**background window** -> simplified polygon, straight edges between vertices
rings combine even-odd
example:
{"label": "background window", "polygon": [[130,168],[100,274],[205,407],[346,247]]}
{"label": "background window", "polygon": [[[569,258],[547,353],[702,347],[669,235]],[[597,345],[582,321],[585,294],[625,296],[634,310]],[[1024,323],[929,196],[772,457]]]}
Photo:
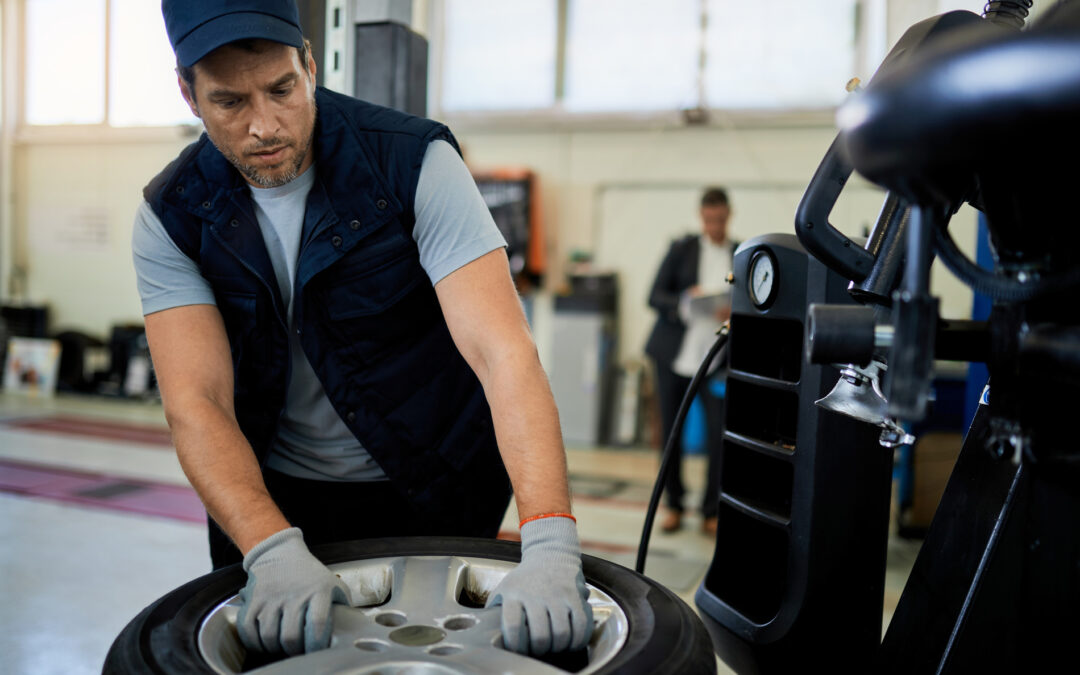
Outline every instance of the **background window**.
{"label": "background window", "polygon": [[109,82],[110,86],[108,118],[112,126],[174,125],[184,123],[194,123],[195,119],[183,100],[176,82],[175,57],[166,33],[159,3],[146,0],[110,0]]}
{"label": "background window", "polygon": [[497,2],[489,0],[445,0],[445,33],[442,106],[446,110],[501,110],[547,108],[554,104],[557,33],[557,0],[520,0]]}
{"label": "background window", "polygon": [[701,42],[699,0],[669,0],[661,5],[652,0],[570,0],[568,15],[566,57],[566,88],[563,107],[570,111],[642,111],[673,110],[696,107],[698,101],[697,76]]}
{"label": "background window", "polygon": [[114,126],[160,126],[195,122],[194,118],[184,103],[176,84],[175,59],[165,31],[159,3],[149,0],[26,0],[26,31],[25,122],[30,125],[103,124]]}
{"label": "background window", "polygon": [[[753,0],[671,0],[660,4],[646,0],[526,0],[498,3],[481,0],[446,0],[442,110],[447,111],[507,111],[533,108],[574,113],[660,112],[700,107],[723,109],[822,109],[837,105],[846,97],[845,84],[854,76],[867,77],[866,62],[879,60],[884,51],[885,0]],[[863,10],[863,30],[874,34],[857,45],[860,3]]]}
{"label": "background window", "polygon": [[705,71],[708,107],[733,109],[744,108],[818,108],[836,105],[846,97],[845,83],[856,74],[855,43],[856,0],[820,0],[811,3],[786,0],[707,0],[708,24],[706,30],[707,57]]}
{"label": "background window", "polygon": [[104,122],[105,100],[105,0],[29,0],[26,4],[26,48],[25,111],[27,123],[45,125],[68,124],[92,124]]}

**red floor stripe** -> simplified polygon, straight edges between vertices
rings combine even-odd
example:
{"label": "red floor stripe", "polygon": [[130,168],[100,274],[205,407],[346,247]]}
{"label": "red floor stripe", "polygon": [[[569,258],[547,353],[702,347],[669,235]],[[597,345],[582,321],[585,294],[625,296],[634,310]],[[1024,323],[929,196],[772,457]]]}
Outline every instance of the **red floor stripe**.
{"label": "red floor stripe", "polygon": [[[0,491],[84,506],[135,513],[200,524],[205,522],[205,511],[194,490],[190,487],[158,483],[0,459]],[[581,542],[582,549],[612,553],[625,553],[635,551],[636,547],[587,540]],[[497,538],[512,541],[520,541],[519,532],[510,530],[501,530]],[[111,489],[117,493],[114,497],[92,496],[94,492],[108,493]]]}
{"label": "red floor stripe", "polygon": [[[194,523],[205,523],[205,511],[194,490],[187,486],[158,483],[6,460],[0,460],[0,491],[47,499],[60,502],[159,517]],[[96,496],[95,493],[107,494],[114,491],[114,496]]]}
{"label": "red floor stripe", "polygon": [[[103,509],[163,517],[190,523],[206,523],[206,515],[199,497],[191,487],[135,480],[111,475],[70,470],[23,462],[0,460],[0,491]],[[581,541],[582,549],[610,553],[628,553],[636,551],[636,547],[599,541]],[[578,494],[574,499],[581,501],[645,505],[620,499],[587,497]],[[521,541],[521,537],[516,530],[500,530],[497,538],[512,541]],[[18,422],[17,427],[54,431],[56,427]],[[106,495],[111,491],[116,492],[113,496],[94,496],[95,492]],[[106,423],[107,428],[117,424]]]}
{"label": "red floor stripe", "polygon": [[[14,429],[25,430],[117,441],[130,442],[172,448],[171,435],[166,427],[132,424],[71,416],[60,415],[38,418],[11,420],[0,424]],[[596,497],[576,492],[573,500],[591,503],[600,503],[612,506],[622,506],[645,509],[649,501],[616,496],[606,497]]]}
{"label": "red floor stripe", "polygon": [[[0,460],[0,491],[111,510],[130,512],[201,524],[205,522],[205,511],[194,490],[189,487],[158,483],[5,460]],[[613,553],[633,552],[636,547],[587,540],[581,542],[583,549]],[[95,497],[86,493],[118,487],[128,488],[113,497]],[[497,538],[512,541],[520,541],[519,532],[510,530],[501,530]]]}
{"label": "red floor stripe", "polygon": [[37,431],[89,438],[127,442],[172,448],[171,435],[167,428],[159,425],[141,425],[123,422],[107,421],[70,416],[47,416],[49,417],[19,419],[6,421],[2,425],[14,429],[32,431]]}

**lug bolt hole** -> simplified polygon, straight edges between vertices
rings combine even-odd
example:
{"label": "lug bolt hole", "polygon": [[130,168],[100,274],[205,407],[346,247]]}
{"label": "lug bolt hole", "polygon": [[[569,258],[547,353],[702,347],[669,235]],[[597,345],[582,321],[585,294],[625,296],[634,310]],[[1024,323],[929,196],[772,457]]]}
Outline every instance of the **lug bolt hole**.
{"label": "lug bolt hole", "polygon": [[387,650],[389,646],[384,643],[375,640],[365,639],[355,641],[354,646],[358,649],[369,652],[382,652]]}
{"label": "lug bolt hole", "polygon": [[378,624],[389,627],[395,627],[404,625],[407,621],[407,617],[403,613],[397,612],[385,612],[376,616],[375,620]]}
{"label": "lug bolt hole", "polygon": [[448,630],[455,631],[464,630],[470,628],[478,623],[478,621],[475,617],[467,615],[451,617],[442,624]]}

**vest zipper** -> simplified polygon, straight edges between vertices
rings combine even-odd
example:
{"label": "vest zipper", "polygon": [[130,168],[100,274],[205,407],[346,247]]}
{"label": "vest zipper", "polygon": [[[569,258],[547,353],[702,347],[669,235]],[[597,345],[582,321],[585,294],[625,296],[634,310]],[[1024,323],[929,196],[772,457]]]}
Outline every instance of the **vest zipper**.
{"label": "vest zipper", "polygon": [[[273,289],[269,285],[266,280],[231,247],[217,231],[215,228],[210,231],[219,244],[223,247],[263,284],[270,293],[270,298],[274,297]],[[276,302],[272,302],[275,315],[281,325],[285,330],[287,338],[289,329],[281,314]]]}
{"label": "vest zipper", "polygon": [[[262,276],[249,264],[222,238],[215,228],[211,228],[211,233],[221,246],[226,250],[246,269],[262,283],[270,293],[270,298],[274,298],[273,290]],[[287,395],[288,383],[291,378],[291,361],[289,343],[289,328],[284,319],[276,302],[272,302],[275,316],[285,332],[286,366],[286,379],[284,385]],[[285,407],[283,402],[277,417],[273,431],[269,438],[267,446],[261,454],[260,465],[261,467],[269,457]]]}

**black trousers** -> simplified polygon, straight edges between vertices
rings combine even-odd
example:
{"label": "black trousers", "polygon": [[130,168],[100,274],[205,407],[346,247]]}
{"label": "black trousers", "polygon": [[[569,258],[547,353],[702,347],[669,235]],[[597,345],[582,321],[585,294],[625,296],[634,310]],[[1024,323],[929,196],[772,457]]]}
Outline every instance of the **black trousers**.
{"label": "black trousers", "polygon": [[[705,407],[706,429],[706,443],[708,454],[708,472],[701,510],[704,517],[714,517],[718,511],[719,479],[721,444],[724,425],[724,399],[709,392],[708,379],[699,390]],[[661,413],[662,438],[660,447],[665,448],[672,430],[679,407],[690,383],[690,379],[674,373],[668,365],[655,363],[657,390]],[[681,435],[674,450],[673,464],[664,483],[666,505],[671,509],[682,513],[685,490],[681,473],[683,449]]]}
{"label": "black trousers", "polygon": [[[453,518],[454,505],[447,505],[445,517],[436,519],[418,513],[389,481],[363,482],[320,481],[297,478],[271,470],[264,470],[264,478],[268,491],[289,522],[303,531],[305,543],[309,546],[368,538],[411,536],[461,536],[495,538],[505,512],[494,513],[482,521]],[[211,558],[214,570],[242,561],[243,557],[240,551],[212,519],[208,517]]]}

